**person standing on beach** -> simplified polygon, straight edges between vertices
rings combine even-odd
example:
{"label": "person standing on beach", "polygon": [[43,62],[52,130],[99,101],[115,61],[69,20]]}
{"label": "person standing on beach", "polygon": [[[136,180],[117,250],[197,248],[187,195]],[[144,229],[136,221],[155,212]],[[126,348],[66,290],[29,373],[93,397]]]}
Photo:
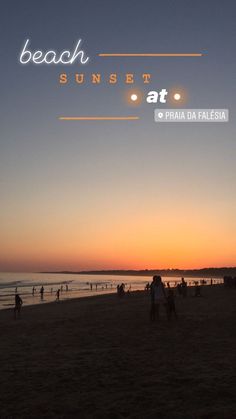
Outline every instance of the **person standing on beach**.
{"label": "person standing on beach", "polygon": [[152,283],[151,283],[149,288],[150,290],[151,303],[150,314],[150,320],[153,321],[155,320],[155,314],[154,297],[154,287],[156,283],[156,280],[157,276],[153,276],[153,278]]}
{"label": "person standing on beach", "polygon": [[60,289],[58,289],[56,293],[56,300],[59,301],[60,297]]}
{"label": "person standing on beach", "polygon": [[168,304],[166,295],[164,285],[160,276],[156,276],[154,283],[152,292],[153,292],[154,305],[153,310],[154,308],[153,319],[154,321],[156,318],[159,319],[159,314],[160,306],[161,306],[165,307],[167,318],[169,317],[168,308]]}
{"label": "person standing on beach", "polygon": [[181,281],[182,296],[185,298],[187,295],[187,283],[183,277],[181,280]]}
{"label": "person standing on beach", "polygon": [[41,298],[41,300],[43,300],[44,292],[44,287],[42,286],[40,290]]}
{"label": "person standing on beach", "polygon": [[22,304],[23,306],[23,302],[20,296],[18,295],[20,294],[16,294],[15,296],[15,300],[14,315],[15,320],[17,318],[17,314],[18,312],[18,316],[20,319],[21,310]]}
{"label": "person standing on beach", "polygon": [[147,291],[149,291],[150,287],[149,281],[145,286],[144,290]]}

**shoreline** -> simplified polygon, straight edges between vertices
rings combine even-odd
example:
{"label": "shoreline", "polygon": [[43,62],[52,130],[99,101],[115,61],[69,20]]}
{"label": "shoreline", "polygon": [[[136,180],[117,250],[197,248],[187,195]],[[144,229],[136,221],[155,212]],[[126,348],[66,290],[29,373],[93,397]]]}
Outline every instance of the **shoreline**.
{"label": "shoreline", "polygon": [[[89,295],[78,297],[73,297],[64,299],[60,299],[58,302],[56,299],[52,301],[47,301],[45,300],[37,302],[33,304],[27,304],[22,306],[22,310],[25,310],[26,308],[39,307],[44,307],[49,305],[53,306],[56,305],[67,304],[73,301],[87,300],[94,299],[101,297],[107,297],[115,295],[116,296],[117,295],[115,291],[112,293],[110,292],[106,294]],[[0,314],[5,311],[9,311],[14,309],[15,304],[13,303],[11,307],[1,308],[0,310]],[[133,291],[132,294],[137,292],[140,293],[145,293],[145,291],[137,290],[138,291]]]}
{"label": "shoreline", "polygon": [[[39,274],[35,275],[31,274],[17,274],[14,276],[10,275],[2,276],[0,283],[0,310],[10,308],[14,306],[15,298],[17,292],[23,300],[24,306],[39,304],[43,304],[55,301],[58,290],[60,290],[60,300],[80,298],[94,296],[102,294],[115,293],[117,289],[117,285],[123,282],[125,285],[125,290],[135,291],[145,289],[146,285],[152,281],[152,277],[148,276],[122,276],[118,275],[114,276],[106,275],[99,276],[93,275],[61,275]],[[186,277],[185,279],[189,287],[195,286],[197,281],[200,285],[212,284],[217,284],[222,283],[222,278],[205,278],[203,281],[202,277]],[[165,284],[169,282],[170,287],[174,287],[181,282],[181,277],[162,277]],[[43,301],[41,298],[40,288],[44,287]]]}
{"label": "shoreline", "polygon": [[[28,309],[36,308],[49,306],[52,307],[69,304],[74,302],[78,304],[80,301],[83,302],[94,300],[94,301],[99,300],[105,299],[104,300],[114,297],[118,300],[126,300],[138,295],[146,298],[150,300],[150,293],[145,290],[132,290],[129,295],[125,294],[125,296],[120,299],[118,296],[116,291],[102,294],[87,295],[85,296],[68,298],[64,299],[49,301],[44,301],[32,304],[27,304],[22,306],[22,312]],[[201,285],[201,288],[207,289],[218,288],[224,288],[224,284],[216,284],[212,285],[206,284],[208,285]],[[0,309],[0,320],[1,318],[1,313],[8,311],[13,311],[15,304],[13,303],[11,307],[8,307]],[[195,298],[193,292],[194,286],[188,286],[188,298]],[[180,300],[184,297],[177,295],[177,290],[178,289],[174,288],[175,292],[175,299]]]}
{"label": "shoreline", "polygon": [[[114,287],[112,293],[110,289],[106,291],[105,290],[89,291],[90,290],[80,291],[81,295],[72,296],[68,296],[67,292],[65,291],[61,294],[59,302],[56,299],[55,293],[51,294],[49,290],[45,292],[45,298],[41,301],[39,294],[34,296],[26,294],[24,295],[20,290],[18,293],[21,297],[23,301],[22,310],[26,307],[40,306],[44,306],[50,304],[56,304],[63,303],[76,300],[87,299],[99,297],[105,297],[111,295],[117,295],[117,291]],[[15,305],[14,299],[15,293],[14,291],[10,296],[12,297],[12,303],[8,303],[5,308],[4,305],[0,306],[0,314],[4,310],[13,310]],[[222,286],[224,283],[216,283],[211,285],[209,284],[199,284],[201,288],[210,287]],[[148,292],[143,289],[138,290],[136,289],[132,290],[131,288],[130,292],[132,296],[135,293],[143,293],[148,295]],[[192,283],[188,284],[188,289],[192,291],[195,287]],[[175,292],[177,296],[177,287],[170,286]],[[24,302],[25,295],[27,299],[30,299],[30,303]],[[68,293],[74,293],[78,294],[78,291],[69,291]],[[82,295],[83,291],[86,295]]]}

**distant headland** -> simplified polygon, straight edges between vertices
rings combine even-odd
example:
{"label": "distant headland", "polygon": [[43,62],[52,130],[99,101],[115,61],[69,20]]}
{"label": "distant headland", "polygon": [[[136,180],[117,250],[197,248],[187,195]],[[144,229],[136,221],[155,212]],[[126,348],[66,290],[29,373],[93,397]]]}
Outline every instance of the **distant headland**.
{"label": "distant headland", "polygon": [[80,271],[44,271],[39,273],[69,274],[75,274],[98,275],[120,275],[149,276],[158,275],[162,276],[171,277],[179,277],[183,276],[188,277],[215,277],[232,276],[236,276],[236,267],[224,267],[218,268],[210,267],[212,268],[192,269],[186,269],[188,270],[180,269],[160,269],[128,270],[102,270]]}

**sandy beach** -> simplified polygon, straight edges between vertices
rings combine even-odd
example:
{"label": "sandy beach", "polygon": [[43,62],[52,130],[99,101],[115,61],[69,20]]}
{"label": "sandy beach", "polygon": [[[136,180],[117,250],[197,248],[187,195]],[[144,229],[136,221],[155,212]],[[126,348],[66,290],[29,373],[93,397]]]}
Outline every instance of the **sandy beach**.
{"label": "sandy beach", "polygon": [[187,298],[176,297],[176,305],[179,316],[178,320],[167,321],[163,311],[159,322],[151,323],[149,319],[150,297],[146,292],[136,292],[121,299],[114,295],[107,295],[22,308],[22,319],[14,321],[12,310],[1,310],[0,315],[1,343],[0,348],[1,369],[0,418],[84,418],[119,419],[123,418],[164,419],[234,419],[236,415],[235,389],[236,383],[236,333],[235,329],[236,309],[235,303],[236,289],[226,289],[222,286],[205,286],[202,290],[203,297],[195,298],[191,289]]}

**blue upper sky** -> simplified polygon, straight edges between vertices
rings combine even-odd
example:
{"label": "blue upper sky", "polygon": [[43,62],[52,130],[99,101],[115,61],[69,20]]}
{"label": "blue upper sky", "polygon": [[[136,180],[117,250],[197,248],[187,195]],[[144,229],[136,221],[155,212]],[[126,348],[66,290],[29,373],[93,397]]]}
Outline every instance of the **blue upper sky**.
{"label": "blue upper sky", "polygon": [[[60,208],[60,222],[65,221],[65,214],[83,219],[85,223],[94,220],[96,230],[96,214],[101,214],[108,203],[111,220],[115,221],[117,216],[117,201],[127,203],[127,208],[122,210],[129,218],[134,207],[147,216],[147,207],[143,208],[143,200],[157,210],[164,201],[169,208],[191,212],[188,203],[198,209],[203,223],[205,211],[216,216],[214,226],[222,224],[219,234],[231,247],[221,264],[233,263],[232,237],[236,233],[235,212],[236,208],[235,185],[236,175],[235,166],[236,102],[235,95],[236,62],[235,53],[236,31],[236,4],[234,0],[223,2],[219,0],[192,1],[186,0],[148,0],[144,2],[133,0],[67,1],[55,0],[35,2],[23,0],[19,2],[2,0],[1,4],[0,47],[1,60],[0,173],[2,247],[9,238],[7,253],[15,253],[13,244],[24,239],[23,230],[28,232],[28,242],[33,243],[38,232],[32,228],[34,216],[43,227],[45,214],[54,214],[52,209]],[[188,91],[187,108],[229,108],[231,121],[227,124],[155,124],[153,120],[154,106],[143,103],[139,108],[131,108],[124,101],[124,94],[128,87],[120,80],[114,87],[104,83],[96,87],[88,83],[78,87],[75,83],[60,87],[58,79],[60,72],[67,72],[72,78],[75,72],[84,72],[87,78],[93,72],[100,72],[104,77],[114,71],[121,77],[127,72],[137,75],[135,87],[148,92],[137,77],[144,72],[153,73],[152,90],[182,86]],[[79,38],[83,38],[83,46],[91,61],[86,66],[20,65],[18,59],[24,41],[30,37],[32,50],[71,49]],[[138,122],[86,123],[66,123],[56,119],[61,115],[133,115],[141,116]],[[102,58],[97,55],[103,52],[153,52],[193,53],[203,52],[206,56],[199,58]],[[11,263],[2,258],[0,268],[8,270]],[[106,228],[102,215],[97,220]],[[91,232],[91,247],[95,235]]]}

